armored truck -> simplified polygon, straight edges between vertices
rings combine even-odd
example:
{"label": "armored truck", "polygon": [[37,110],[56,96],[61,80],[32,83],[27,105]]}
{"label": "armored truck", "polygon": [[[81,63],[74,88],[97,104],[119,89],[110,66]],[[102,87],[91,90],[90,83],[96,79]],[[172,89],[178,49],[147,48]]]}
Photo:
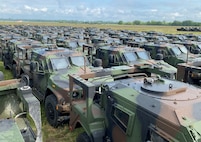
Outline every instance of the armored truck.
{"label": "armored truck", "polygon": [[[75,93],[74,86],[79,86],[80,90],[80,98],[75,99],[71,98],[71,109],[69,126],[72,131],[79,126],[83,126],[84,132],[78,135],[77,142],[153,142],[200,142],[201,138],[201,129],[200,131],[201,117],[200,113],[201,105],[201,90],[191,85],[180,82],[167,79],[156,76],[148,77],[142,76],[130,75],[126,79],[126,75],[120,79],[120,78],[110,82],[105,82],[91,81],[83,75],[81,78],[73,73],[70,77],[70,82],[69,84],[71,96]],[[96,73],[94,76],[103,78],[102,74]]]}
{"label": "armored truck", "polygon": [[145,50],[141,48],[134,48],[125,46],[117,45],[111,45],[113,46],[108,46],[100,47],[96,50],[96,54],[95,57],[101,59],[102,59],[102,66],[104,67],[108,67],[121,65],[125,65],[134,66],[140,70],[141,72],[145,72],[148,74],[154,73],[169,78],[175,79],[176,75],[177,69],[171,65],[167,63],[162,60],[155,60],[151,58],[149,53]]}
{"label": "armored truck", "polygon": [[151,57],[154,59],[162,59],[166,62],[175,67],[177,67],[177,64],[181,63],[190,62],[196,59],[201,57],[200,54],[193,54],[187,51],[189,50],[183,45],[178,44],[162,43],[155,44],[153,43],[148,43],[150,44],[146,44],[141,47],[150,52]]}

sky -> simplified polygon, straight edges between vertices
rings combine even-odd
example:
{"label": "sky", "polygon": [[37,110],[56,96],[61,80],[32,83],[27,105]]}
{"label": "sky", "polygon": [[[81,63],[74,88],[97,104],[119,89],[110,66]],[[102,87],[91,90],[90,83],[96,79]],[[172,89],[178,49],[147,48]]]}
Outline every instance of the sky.
{"label": "sky", "polygon": [[66,20],[89,21],[111,21],[116,22],[120,21],[131,22],[136,20],[145,21],[145,22],[153,20],[156,21],[161,21],[172,22],[176,20],[179,21],[191,20],[195,22],[201,22],[201,0],[100,0],[102,1],[94,0],[0,0],[0,19],[19,19],[48,20]]}

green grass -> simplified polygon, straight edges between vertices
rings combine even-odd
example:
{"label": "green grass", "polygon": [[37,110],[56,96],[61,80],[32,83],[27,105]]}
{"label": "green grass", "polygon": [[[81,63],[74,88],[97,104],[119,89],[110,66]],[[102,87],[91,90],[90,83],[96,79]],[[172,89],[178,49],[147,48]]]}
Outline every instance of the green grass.
{"label": "green grass", "polygon": [[14,78],[13,77],[12,73],[9,69],[5,69],[2,61],[0,61],[0,71],[2,71],[4,75],[4,79],[6,80]]}
{"label": "green grass", "polygon": [[43,140],[45,142],[75,142],[76,138],[78,134],[84,131],[83,128],[77,128],[72,132],[69,130],[68,123],[66,123],[62,125],[57,128],[55,128],[51,127],[47,121],[47,120],[45,116],[44,105],[41,105],[42,124]]}

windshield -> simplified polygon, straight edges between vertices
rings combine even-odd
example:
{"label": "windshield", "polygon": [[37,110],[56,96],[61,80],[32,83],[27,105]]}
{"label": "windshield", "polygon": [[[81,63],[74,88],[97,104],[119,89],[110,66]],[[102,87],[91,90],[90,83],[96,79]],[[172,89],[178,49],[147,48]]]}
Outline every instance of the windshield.
{"label": "windshield", "polygon": [[50,60],[54,71],[55,70],[67,69],[69,65],[69,63],[68,63],[66,58],[54,58],[50,59]]}
{"label": "windshield", "polygon": [[201,48],[201,44],[199,44],[197,45],[200,50]]}
{"label": "windshield", "polygon": [[137,60],[137,56],[132,52],[127,52],[123,53],[123,54],[127,62],[133,62]]}
{"label": "windshield", "polygon": [[73,56],[71,57],[70,57],[72,64],[78,66],[82,66],[87,65],[86,60],[84,57],[85,56]]}
{"label": "windshield", "polygon": [[69,42],[68,44],[70,48],[74,49],[78,47],[77,42]]}
{"label": "windshield", "polygon": [[140,59],[150,60],[148,59],[150,59],[149,56],[146,51],[139,51],[141,52],[136,52],[136,53]]}
{"label": "windshield", "polygon": [[172,47],[171,49],[176,56],[177,54],[177,56],[181,54],[182,53],[181,50],[180,51],[178,47]]}
{"label": "windshield", "polygon": [[185,46],[181,46],[179,47],[181,51],[181,52],[187,54],[187,52],[188,52],[186,47]]}

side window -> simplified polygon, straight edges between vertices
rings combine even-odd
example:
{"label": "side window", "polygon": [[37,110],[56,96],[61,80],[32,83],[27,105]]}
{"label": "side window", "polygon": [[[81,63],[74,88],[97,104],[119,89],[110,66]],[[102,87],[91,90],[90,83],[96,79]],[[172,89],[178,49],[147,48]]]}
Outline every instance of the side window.
{"label": "side window", "polygon": [[112,113],[112,117],[114,122],[128,135],[130,135],[134,126],[133,127],[134,123],[134,113],[123,107],[119,105],[115,105],[114,107],[113,105]]}
{"label": "side window", "polygon": [[44,71],[44,69],[43,64],[41,60],[39,60],[38,64],[39,62],[39,71]]}

